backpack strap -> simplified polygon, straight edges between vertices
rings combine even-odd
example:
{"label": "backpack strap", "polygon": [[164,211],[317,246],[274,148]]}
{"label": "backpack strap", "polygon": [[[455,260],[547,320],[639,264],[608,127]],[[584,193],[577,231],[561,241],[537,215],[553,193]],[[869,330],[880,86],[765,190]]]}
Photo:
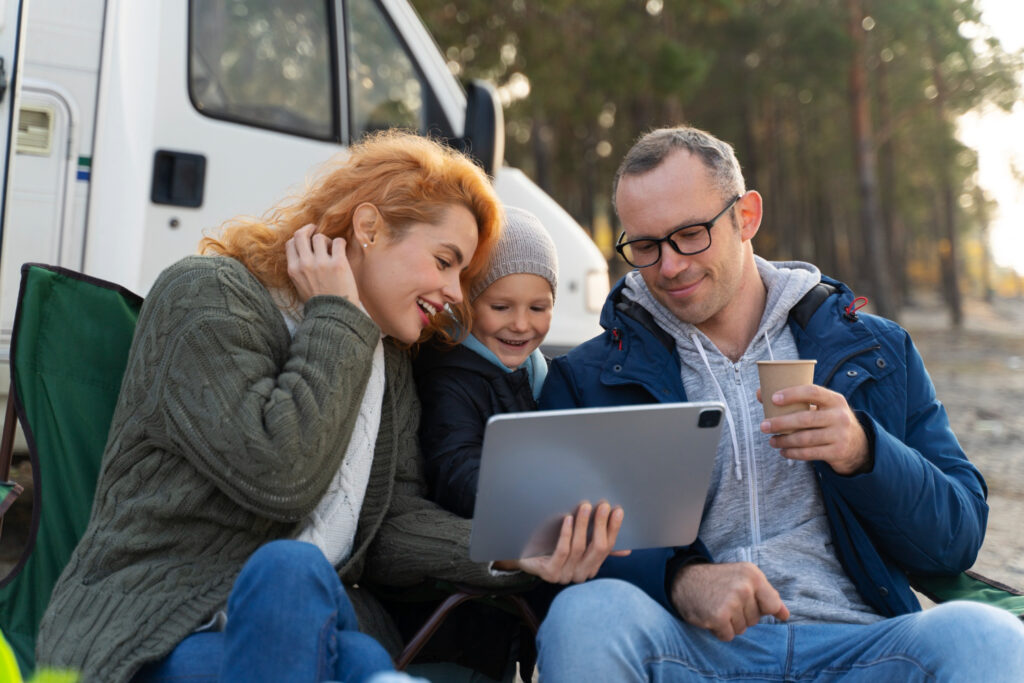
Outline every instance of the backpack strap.
{"label": "backpack strap", "polygon": [[836,286],[824,282],[819,282],[793,306],[790,312],[790,318],[798,324],[801,329],[805,329],[808,322],[821,305],[833,294],[838,291]]}

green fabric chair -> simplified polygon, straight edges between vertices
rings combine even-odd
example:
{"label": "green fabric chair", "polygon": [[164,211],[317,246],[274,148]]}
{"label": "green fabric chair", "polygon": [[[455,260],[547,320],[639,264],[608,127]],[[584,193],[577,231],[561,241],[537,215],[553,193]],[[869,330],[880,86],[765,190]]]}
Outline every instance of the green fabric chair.
{"label": "green fabric chair", "polygon": [[[118,286],[58,267],[26,263],[23,268],[10,354],[11,390],[7,401],[13,401],[29,447],[34,487],[32,518],[27,546],[12,572],[0,582],[0,629],[15,653],[24,676],[28,678],[34,668],[34,651],[38,626],[55,583],[66,564],[89,519],[98,472],[141,304],[142,298]],[[7,452],[0,454],[0,467],[10,466],[10,445]],[[4,426],[13,433],[13,423]]]}
{"label": "green fabric chair", "polygon": [[969,570],[954,576],[911,576],[911,583],[914,588],[934,602],[939,603],[954,600],[968,600],[980,602],[1003,608],[1024,620],[1024,592]]}

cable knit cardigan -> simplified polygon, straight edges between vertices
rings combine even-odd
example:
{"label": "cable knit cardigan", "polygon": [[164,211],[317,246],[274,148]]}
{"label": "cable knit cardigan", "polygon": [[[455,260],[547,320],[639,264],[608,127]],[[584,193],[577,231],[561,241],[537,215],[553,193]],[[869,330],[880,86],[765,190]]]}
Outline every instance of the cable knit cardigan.
{"label": "cable knit cardigan", "polygon": [[[298,524],[316,505],[341,461],[359,409],[379,329],[364,313],[341,297],[319,296],[306,301],[304,318],[292,338],[267,289],[239,262],[226,257],[198,256],[183,259],[161,274],[143,305],[107,444],[89,525],[56,586],[41,625],[36,652],[39,664],[80,670],[84,680],[127,681],[143,663],[162,658],[225,603],[234,580],[247,558],[265,541],[294,536]],[[407,352],[387,342],[385,395],[372,469],[351,557],[340,570],[346,584],[367,577],[378,583],[402,587],[430,577],[486,585],[513,585],[529,580],[519,576],[496,577],[468,559],[469,524],[427,501],[416,439],[419,410]],[[375,635],[387,628],[379,612],[372,618],[364,596],[356,601],[363,629]]]}

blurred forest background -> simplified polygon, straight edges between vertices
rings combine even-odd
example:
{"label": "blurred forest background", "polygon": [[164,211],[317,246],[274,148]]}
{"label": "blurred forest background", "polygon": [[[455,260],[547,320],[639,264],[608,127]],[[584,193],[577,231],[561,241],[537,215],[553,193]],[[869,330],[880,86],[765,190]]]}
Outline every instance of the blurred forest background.
{"label": "blurred forest background", "polygon": [[[1018,98],[1022,54],[1006,50],[981,24],[976,0],[565,0],[412,0],[459,79],[484,78],[496,84],[505,106],[506,160],[527,173],[587,228],[609,258],[617,228],[609,197],[611,179],[621,157],[640,133],[651,128],[684,122],[707,130],[735,145],[748,185],[765,195],[766,216],[754,249],[766,258],[810,260],[870,298],[876,312],[893,318],[918,288],[939,289],[954,328],[963,325],[963,296],[1024,296],[1024,278],[1010,269],[994,267],[987,245],[993,199],[978,185],[978,154],[957,140],[957,120],[963,113],[985,107],[1011,108]],[[623,270],[613,258],[613,278]]]}

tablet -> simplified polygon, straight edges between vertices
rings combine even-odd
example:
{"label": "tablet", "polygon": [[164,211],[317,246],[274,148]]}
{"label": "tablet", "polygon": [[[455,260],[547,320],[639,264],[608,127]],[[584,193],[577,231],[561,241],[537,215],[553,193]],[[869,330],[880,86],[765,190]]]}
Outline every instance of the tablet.
{"label": "tablet", "polygon": [[545,555],[554,549],[563,517],[573,512],[580,501],[605,501],[624,507],[624,521],[616,542],[616,550],[688,545],[696,539],[722,428],[724,406],[719,402],[692,402],[499,414],[490,418],[485,429],[470,546],[470,558],[480,562]]}

